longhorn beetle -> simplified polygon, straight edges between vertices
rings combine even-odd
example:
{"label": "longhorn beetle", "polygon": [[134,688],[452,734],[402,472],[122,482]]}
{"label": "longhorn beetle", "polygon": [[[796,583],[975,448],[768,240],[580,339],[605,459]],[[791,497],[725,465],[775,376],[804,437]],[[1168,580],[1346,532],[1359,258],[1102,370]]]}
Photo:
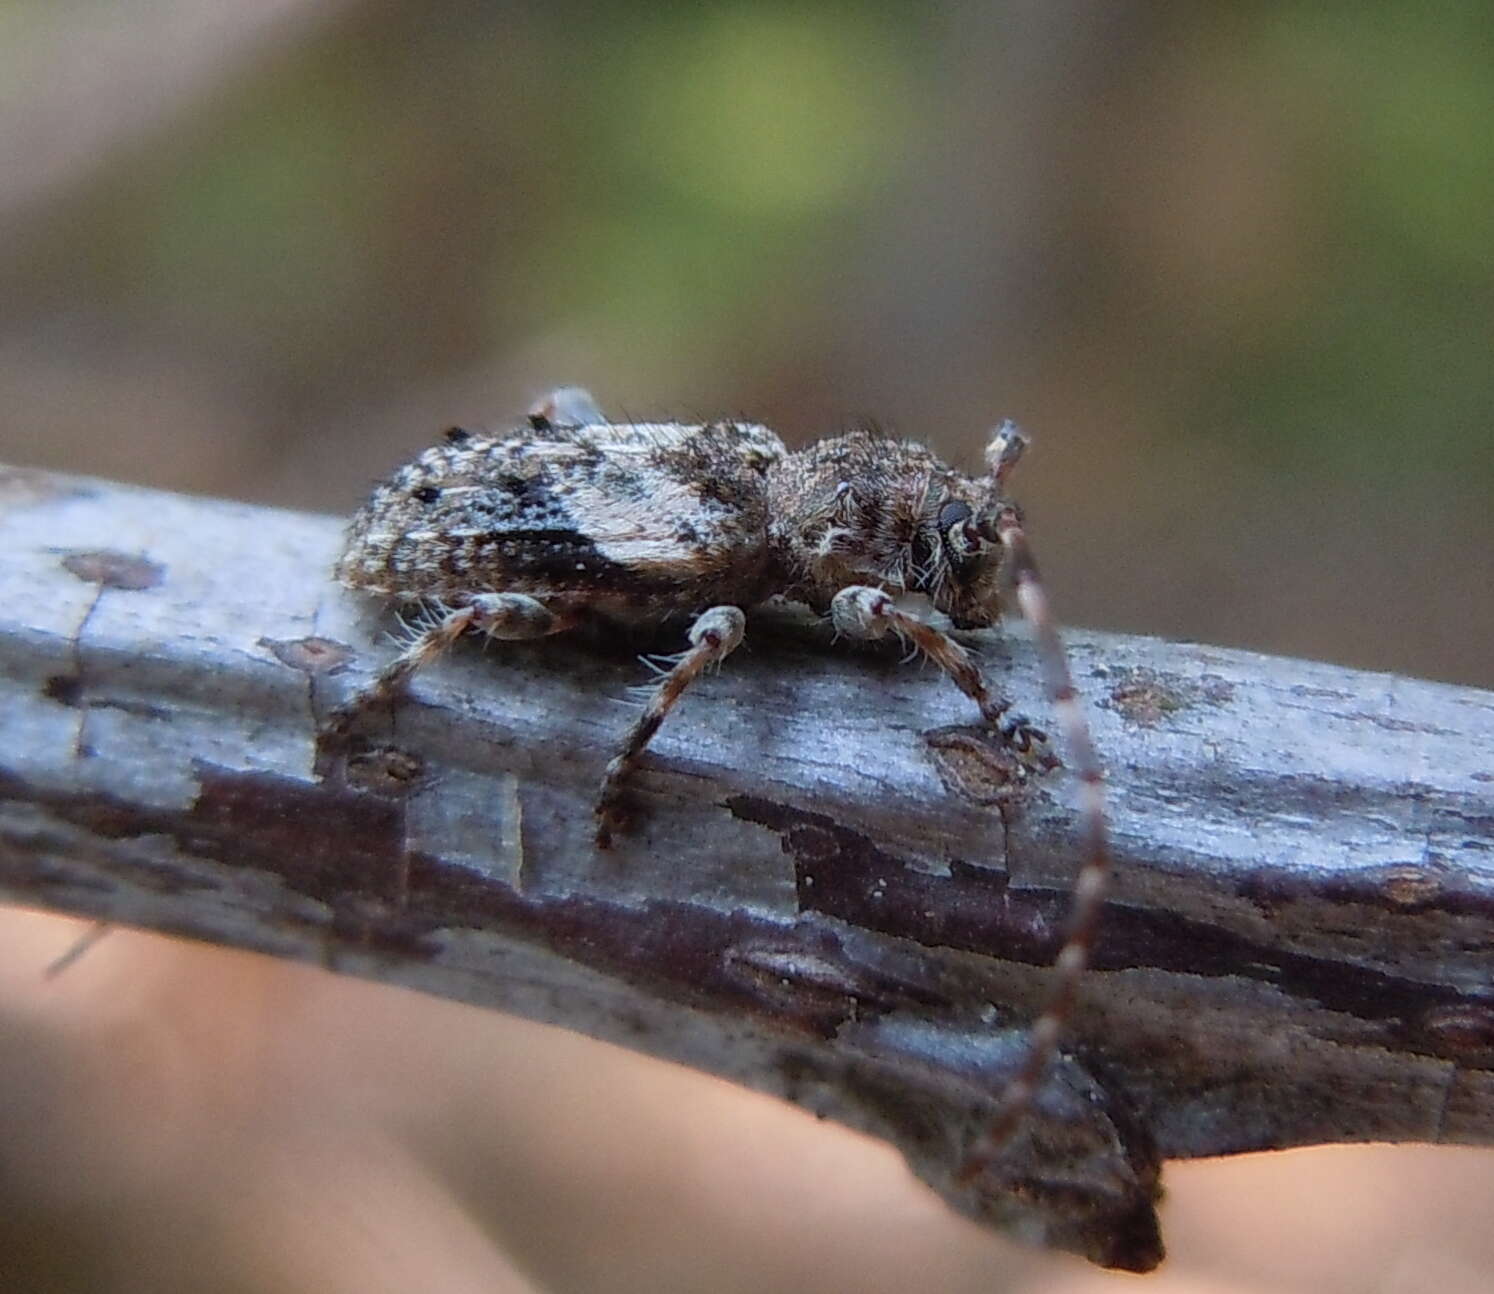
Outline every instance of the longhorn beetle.
{"label": "longhorn beetle", "polygon": [[1109,871],[1102,775],[1017,507],[1003,489],[1028,440],[1010,421],[998,428],[985,451],[986,475],[973,478],[954,471],[919,444],[861,429],[790,452],[772,430],[746,422],[609,424],[586,391],[564,387],[540,402],[517,430],[489,434],[455,428],[378,488],[353,520],[335,574],[345,586],[423,608],[422,618],[402,652],[363,693],[329,720],[330,731],[344,733],[363,707],[396,701],[414,674],[469,631],[497,639],[537,639],[588,623],[655,627],[686,619],[688,645],[661,676],[603,776],[596,809],[598,846],[605,848],[623,823],[623,787],[649,742],[687,687],[743,641],[746,610],[776,595],[807,604],[849,639],[896,637],[931,660],[978,706],[983,719],[1027,768],[1055,765],[1045,734],[986,683],[970,653],[949,635],[903,608],[904,594],[922,594],[959,629],[991,626],[1000,616],[999,576],[1010,573],[1021,610],[1033,627],[1050,695],[1080,787],[1084,853],[1049,1001],[1032,1027],[1024,1059],[1004,1092],[993,1123],[969,1151],[958,1176],[972,1181],[1018,1125],[1054,1053],[1093,943]]}

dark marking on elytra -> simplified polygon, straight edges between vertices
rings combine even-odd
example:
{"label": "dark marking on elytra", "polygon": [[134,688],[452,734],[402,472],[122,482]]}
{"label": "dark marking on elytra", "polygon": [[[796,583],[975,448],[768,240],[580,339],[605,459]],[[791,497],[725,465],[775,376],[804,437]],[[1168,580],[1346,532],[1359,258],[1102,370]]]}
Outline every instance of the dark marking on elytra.
{"label": "dark marking on elytra", "polygon": [[523,529],[497,529],[472,541],[474,553],[482,554],[486,549],[503,555],[504,560],[520,564],[538,580],[548,582],[559,588],[591,588],[599,581],[606,581],[613,587],[624,589],[638,582],[631,571],[606,557],[589,536],[570,526]]}

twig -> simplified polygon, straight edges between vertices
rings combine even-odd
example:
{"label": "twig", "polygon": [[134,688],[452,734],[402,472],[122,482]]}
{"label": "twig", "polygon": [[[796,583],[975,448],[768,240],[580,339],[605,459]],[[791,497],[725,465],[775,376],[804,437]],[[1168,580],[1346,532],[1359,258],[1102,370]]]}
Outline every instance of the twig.
{"label": "twig", "polygon": [[[890,1139],[957,1209],[1110,1265],[1145,1270],[1162,1254],[1153,1207],[1161,1159],[1367,1139],[1490,1144],[1494,1128],[1494,694],[1210,647],[1071,632],[1070,649],[1109,772],[1118,879],[1075,1029],[1027,1127],[969,1190],[953,1172],[993,1109],[1045,984],[1075,863],[1072,785],[1062,771],[1023,789],[953,688],[892,659],[831,649],[791,613],[756,617],[743,650],[664,727],[637,782],[643,821],[606,856],[592,848],[591,801],[626,718],[612,702],[641,677],[637,660],[563,639],[461,652],[417,679],[413,700],[369,727],[348,759],[316,747],[318,721],[388,658],[387,616],[329,584],[338,521],[11,470],[0,475],[0,891],[17,902],[259,950],[543,1019],[734,1078]],[[1019,628],[976,638],[985,662],[1030,714],[1043,713],[1032,657]]]}

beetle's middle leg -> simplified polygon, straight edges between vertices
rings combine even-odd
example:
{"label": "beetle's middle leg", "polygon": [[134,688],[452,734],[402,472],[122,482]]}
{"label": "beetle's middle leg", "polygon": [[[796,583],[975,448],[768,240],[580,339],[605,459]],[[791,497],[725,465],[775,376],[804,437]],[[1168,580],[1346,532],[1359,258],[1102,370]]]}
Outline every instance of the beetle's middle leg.
{"label": "beetle's middle leg", "polygon": [[707,668],[724,660],[743,640],[746,617],[739,607],[723,605],[708,609],[697,618],[687,634],[690,646],[658,683],[644,709],[628,733],[621,752],[608,763],[598,800],[596,842],[601,849],[609,847],[614,830],[622,824],[622,784],[639,761],[645,748],[686,688]]}
{"label": "beetle's middle leg", "polygon": [[1055,767],[1057,760],[1051,753],[1046,732],[1022,715],[1012,711],[1010,699],[988,686],[972,656],[963,646],[938,629],[898,608],[893,597],[878,588],[852,585],[841,589],[831,601],[831,614],[835,629],[853,639],[878,639],[890,632],[905,640],[933,661],[980,709],[983,719],[998,730],[1004,742],[1022,762],[1040,770]]}

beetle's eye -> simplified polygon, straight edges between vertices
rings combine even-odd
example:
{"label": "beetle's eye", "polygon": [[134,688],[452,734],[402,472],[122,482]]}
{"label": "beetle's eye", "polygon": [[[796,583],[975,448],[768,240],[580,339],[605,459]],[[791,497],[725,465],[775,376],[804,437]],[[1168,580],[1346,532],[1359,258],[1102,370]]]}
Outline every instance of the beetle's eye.
{"label": "beetle's eye", "polygon": [[949,500],[942,506],[938,516],[938,527],[940,531],[946,533],[954,526],[969,520],[973,514],[971,507],[965,502],[958,500]]}
{"label": "beetle's eye", "polygon": [[438,487],[427,485],[418,487],[411,492],[413,497],[419,502],[427,504],[434,503],[440,496],[441,491]]}

